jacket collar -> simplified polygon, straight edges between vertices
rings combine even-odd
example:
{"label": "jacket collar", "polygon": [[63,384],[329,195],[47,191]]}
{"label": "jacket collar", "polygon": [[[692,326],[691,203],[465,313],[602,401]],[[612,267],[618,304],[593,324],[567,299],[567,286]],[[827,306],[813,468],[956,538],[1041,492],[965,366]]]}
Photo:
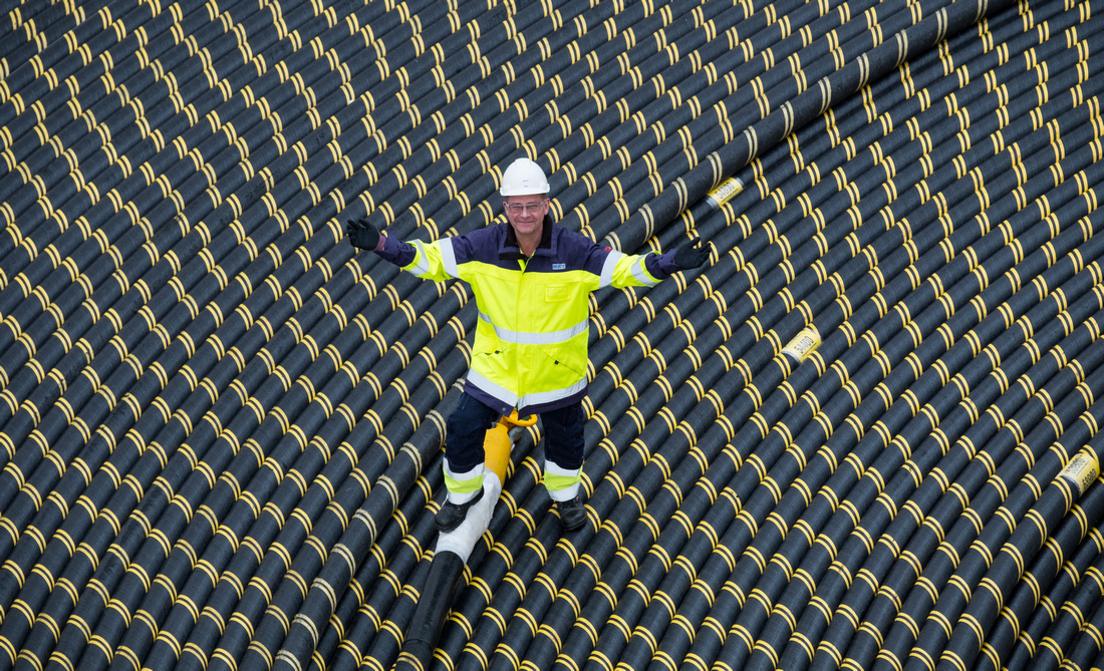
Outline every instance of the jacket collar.
{"label": "jacket collar", "polygon": [[[503,225],[505,229],[505,234],[500,243],[498,251],[500,258],[513,259],[522,259],[526,257],[521,253],[519,244],[512,226],[508,222]],[[533,256],[546,256],[553,257],[555,253],[555,246],[553,232],[553,224],[551,218],[546,215],[542,227],[542,236]]]}

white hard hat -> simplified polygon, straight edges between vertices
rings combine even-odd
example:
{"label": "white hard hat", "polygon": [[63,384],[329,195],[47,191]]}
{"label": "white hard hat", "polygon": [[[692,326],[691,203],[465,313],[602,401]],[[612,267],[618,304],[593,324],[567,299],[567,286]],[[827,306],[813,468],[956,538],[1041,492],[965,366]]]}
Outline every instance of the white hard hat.
{"label": "white hard hat", "polygon": [[543,169],[535,162],[527,158],[518,158],[509,165],[504,172],[500,190],[500,195],[504,197],[541,194],[549,193],[550,187]]}

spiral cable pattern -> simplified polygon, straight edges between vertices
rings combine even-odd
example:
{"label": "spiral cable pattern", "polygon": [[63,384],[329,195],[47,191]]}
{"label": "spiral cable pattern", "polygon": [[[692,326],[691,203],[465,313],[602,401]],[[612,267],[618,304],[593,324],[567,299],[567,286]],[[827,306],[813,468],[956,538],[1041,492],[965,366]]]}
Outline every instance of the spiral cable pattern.
{"label": "spiral cable pattern", "polygon": [[646,289],[603,290],[591,296],[583,531],[562,533],[541,484],[542,428],[518,427],[501,499],[466,568],[430,665],[433,669],[741,669],[925,671],[1092,669],[1104,667],[1104,312],[1104,4],[1098,1],[916,0],[736,0],[473,2],[278,3],[268,0],[3,2],[0,42],[0,671],[181,669],[192,671],[420,668],[401,651],[431,571],[445,426],[470,360],[475,304],[464,284],[422,282],[344,240],[344,220],[362,216],[398,239],[436,239],[504,221],[496,194],[504,166],[518,155],[536,159],[550,176],[553,218],[623,252],[665,251],[700,237],[711,262]]}

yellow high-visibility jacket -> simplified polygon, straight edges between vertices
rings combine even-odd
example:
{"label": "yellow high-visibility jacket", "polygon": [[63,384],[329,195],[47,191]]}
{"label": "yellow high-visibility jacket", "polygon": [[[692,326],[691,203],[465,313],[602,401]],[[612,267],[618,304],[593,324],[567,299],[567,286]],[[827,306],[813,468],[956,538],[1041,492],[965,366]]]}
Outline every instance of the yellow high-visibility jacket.
{"label": "yellow high-visibility jacket", "polygon": [[422,278],[434,280],[459,279],[471,285],[476,301],[478,319],[465,390],[491,407],[505,413],[515,407],[521,412],[537,413],[571,404],[585,396],[589,316],[588,294],[605,286],[620,287],[654,285],[675,270],[671,254],[628,255],[593,242],[581,235],[545,221],[541,242],[532,258],[522,255],[512,228],[507,223],[490,226],[465,235],[441,239],[431,243],[419,241],[403,243],[388,237],[377,254]]}

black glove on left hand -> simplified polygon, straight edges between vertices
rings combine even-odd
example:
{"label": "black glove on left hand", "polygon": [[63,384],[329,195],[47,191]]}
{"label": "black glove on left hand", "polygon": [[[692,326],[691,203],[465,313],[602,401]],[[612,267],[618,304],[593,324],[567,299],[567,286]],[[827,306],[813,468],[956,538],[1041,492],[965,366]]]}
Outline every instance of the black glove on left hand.
{"label": "black glove on left hand", "polygon": [[346,220],[346,232],[347,238],[352,245],[357,248],[370,251],[375,249],[380,239],[380,232],[369,222],[363,218]]}
{"label": "black glove on left hand", "polygon": [[705,263],[709,257],[709,248],[706,246],[701,248],[693,246],[699,241],[694,241],[682,245],[675,250],[673,261],[680,270],[685,270],[699,267]]}

